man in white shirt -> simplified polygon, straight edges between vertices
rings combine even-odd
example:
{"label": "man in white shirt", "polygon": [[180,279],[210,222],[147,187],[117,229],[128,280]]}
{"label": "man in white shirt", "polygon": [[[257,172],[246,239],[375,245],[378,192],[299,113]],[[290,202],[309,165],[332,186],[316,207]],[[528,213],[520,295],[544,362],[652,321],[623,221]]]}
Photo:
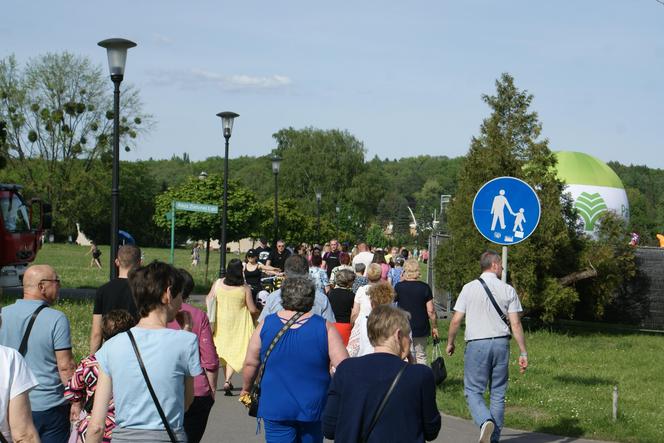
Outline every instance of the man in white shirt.
{"label": "man in white shirt", "polygon": [[361,263],[365,265],[365,276],[368,269],[373,259],[373,253],[370,252],[366,243],[362,242],[357,245],[357,247],[359,252],[353,257],[352,262],[353,268],[357,263]]}
{"label": "man in white shirt", "polygon": [[[480,428],[480,443],[498,442],[504,419],[504,408],[508,379],[510,329],[520,349],[519,365],[521,373],[525,372],[528,364],[524,333],[520,320],[521,304],[513,287],[504,283],[500,279],[503,270],[501,256],[493,251],[486,251],[480,256],[481,275],[479,279],[471,281],[464,286],[454,306],[455,312],[449,327],[447,350],[448,355],[453,355],[455,348],[454,341],[462,321],[466,317],[465,341],[466,345],[464,368],[464,389],[470,411],[475,422]],[[484,393],[488,386],[490,391],[490,407],[485,406]],[[489,291],[495,300],[499,313],[489,297]],[[506,321],[503,317],[509,318],[509,326]]]}

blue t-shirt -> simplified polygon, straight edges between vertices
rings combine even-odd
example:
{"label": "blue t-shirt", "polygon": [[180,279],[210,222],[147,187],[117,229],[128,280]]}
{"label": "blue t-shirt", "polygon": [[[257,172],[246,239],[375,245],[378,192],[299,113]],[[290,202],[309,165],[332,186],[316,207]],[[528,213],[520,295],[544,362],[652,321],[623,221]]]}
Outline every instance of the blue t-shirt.
{"label": "blue t-shirt", "polygon": [[[302,325],[297,328],[287,330],[276,345],[269,357],[261,384],[261,393],[258,416],[271,420],[294,420],[308,422],[319,421],[322,415],[330,380],[327,329],[325,319],[317,315],[297,322]],[[283,327],[283,323],[275,313],[266,318],[260,333],[261,341],[260,359],[264,360],[267,349],[278,332]]]}
{"label": "blue t-shirt", "polygon": [[[32,411],[44,411],[58,406],[66,402],[55,355],[55,351],[71,349],[70,328],[69,322],[65,314],[55,309],[45,308],[37,316],[29,337],[25,361],[39,383],[29,394]],[[0,344],[18,350],[30,319],[37,308],[47,302],[40,300],[30,300],[18,299],[15,304],[2,308],[2,324],[0,328]]]}
{"label": "blue t-shirt", "polygon": [[[198,340],[195,334],[186,331],[167,329],[147,329],[135,327],[131,329],[135,339],[149,378],[162,408],[172,428],[176,430],[182,429],[184,414],[184,381],[187,376],[193,377],[201,374]],[[129,338],[126,333],[121,333],[104,343],[101,349],[95,354],[102,370],[111,377],[113,384],[113,395],[116,411],[116,425],[125,428],[150,430],[165,429],[148,389]]]}

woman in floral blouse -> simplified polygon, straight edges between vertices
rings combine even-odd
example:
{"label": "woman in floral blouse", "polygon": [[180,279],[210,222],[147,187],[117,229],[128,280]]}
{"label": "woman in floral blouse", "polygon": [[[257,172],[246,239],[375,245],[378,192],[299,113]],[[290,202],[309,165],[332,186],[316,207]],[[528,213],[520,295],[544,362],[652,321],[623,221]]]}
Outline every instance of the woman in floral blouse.
{"label": "woman in floral blouse", "polygon": [[[88,424],[92,408],[98,375],[98,364],[94,354],[82,359],[65,390],[65,396],[71,403],[81,402],[83,406],[80,419],[76,425],[78,436],[76,442],[85,443]],[[117,334],[126,331],[135,325],[135,319],[125,310],[113,310],[103,317],[102,324],[102,332],[104,340],[108,340]],[[106,418],[103,439],[104,443],[110,442],[113,428],[115,427],[115,410],[113,400],[111,400]]]}

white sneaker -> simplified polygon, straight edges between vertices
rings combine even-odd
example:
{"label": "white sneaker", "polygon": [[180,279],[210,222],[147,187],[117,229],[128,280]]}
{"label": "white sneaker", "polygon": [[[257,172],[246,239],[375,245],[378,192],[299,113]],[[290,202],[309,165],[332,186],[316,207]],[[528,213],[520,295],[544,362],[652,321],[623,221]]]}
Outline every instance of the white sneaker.
{"label": "white sneaker", "polygon": [[480,430],[480,434],[479,443],[490,443],[491,441],[491,436],[494,430],[495,425],[494,425],[493,421],[489,420],[486,420],[482,425]]}

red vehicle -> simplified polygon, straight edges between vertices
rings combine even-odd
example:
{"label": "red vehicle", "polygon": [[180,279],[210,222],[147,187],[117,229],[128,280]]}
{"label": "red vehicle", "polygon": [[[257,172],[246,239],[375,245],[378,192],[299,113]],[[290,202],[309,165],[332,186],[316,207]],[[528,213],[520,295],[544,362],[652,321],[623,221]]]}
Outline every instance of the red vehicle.
{"label": "red vehicle", "polygon": [[42,245],[42,238],[43,230],[51,228],[51,206],[36,199],[31,199],[27,205],[20,192],[22,186],[14,184],[0,184],[0,286],[20,286],[24,272],[30,262],[34,260],[37,252]]}

